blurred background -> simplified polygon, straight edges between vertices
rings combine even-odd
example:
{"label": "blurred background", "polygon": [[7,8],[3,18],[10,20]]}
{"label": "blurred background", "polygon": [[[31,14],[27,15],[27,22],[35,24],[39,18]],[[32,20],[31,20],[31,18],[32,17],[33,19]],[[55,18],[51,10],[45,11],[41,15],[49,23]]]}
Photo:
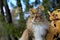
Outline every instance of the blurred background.
{"label": "blurred background", "polygon": [[38,7],[41,5],[43,5],[45,9],[44,12],[46,15],[47,20],[50,20],[48,18],[49,16],[47,12],[47,10],[51,11],[51,12],[56,9],[59,9],[60,7],[60,1],[58,0],[0,0],[0,40],[18,40],[21,36],[26,27],[26,22],[28,18],[29,14],[30,16],[29,11],[30,9],[35,8],[40,9]]}

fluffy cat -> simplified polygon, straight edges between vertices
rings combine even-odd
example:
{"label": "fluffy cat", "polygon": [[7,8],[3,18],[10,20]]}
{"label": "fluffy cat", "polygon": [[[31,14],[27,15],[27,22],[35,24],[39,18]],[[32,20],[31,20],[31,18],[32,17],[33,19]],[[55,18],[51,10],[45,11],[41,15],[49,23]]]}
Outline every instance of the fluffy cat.
{"label": "fluffy cat", "polygon": [[[47,31],[49,28],[49,23],[44,14],[45,13],[43,13],[40,11],[33,13],[31,10],[30,12],[30,17],[28,19],[27,24],[27,28],[24,32],[21,38],[19,39],[22,40],[45,40],[45,38]],[[33,39],[28,39],[31,38]],[[29,36],[30,36],[30,37],[29,38]]]}

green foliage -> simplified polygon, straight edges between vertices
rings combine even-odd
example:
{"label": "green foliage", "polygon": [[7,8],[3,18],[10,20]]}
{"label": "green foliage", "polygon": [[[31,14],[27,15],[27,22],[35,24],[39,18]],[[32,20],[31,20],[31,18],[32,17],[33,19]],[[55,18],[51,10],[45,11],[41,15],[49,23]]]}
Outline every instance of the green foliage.
{"label": "green foliage", "polygon": [[21,0],[17,0],[17,5],[18,7],[22,7]]}
{"label": "green foliage", "polygon": [[49,21],[49,13],[48,15],[47,11],[50,10],[50,6],[54,5],[52,4],[54,3],[50,0],[43,0],[42,6],[43,4],[44,8],[44,12],[46,16],[46,17]]}
{"label": "green foliage", "polygon": [[35,0],[35,5],[40,4],[40,0],[36,1],[38,0]]}
{"label": "green foliage", "polygon": [[32,6],[34,5],[30,5],[29,2],[31,0],[23,0],[23,1],[26,6],[26,7],[25,11],[28,12],[30,8],[34,7]]}
{"label": "green foliage", "polygon": [[[18,38],[19,37],[20,37],[22,33],[21,34],[20,30],[16,29],[18,28],[15,28],[13,24],[3,23],[4,28],[7,32],[9,35],[13,35]],[[21,29],[21,31],[22,31],[22,30]]]}
{"label": "green foliage", "polygon": [[4,17],[1,13],[0,15],[0,23],[5,21],[4,18]]}
{"label": "green foliage", "polygon": [[[22,34],[25,28],[25,26],[17,28],[13,25],[15,24],[10,23],[6,23],[3,19],[3,17],[4,16],[0,15],[0,22],[1,24],[0,25],[4,25],[1,27],[3,27],[3,31],[4,30],[8,33],[6,34],[13,35],[18,38],[21,37]],[[4,32],[1,33],[4,35]]]}
{"label": "green foliage", "polygon": [[45,9],[45,10],[43,11],[48,12],[46,11],[50,9],[50,4],[49,0],[43,0],[42,6],[43,5]]}

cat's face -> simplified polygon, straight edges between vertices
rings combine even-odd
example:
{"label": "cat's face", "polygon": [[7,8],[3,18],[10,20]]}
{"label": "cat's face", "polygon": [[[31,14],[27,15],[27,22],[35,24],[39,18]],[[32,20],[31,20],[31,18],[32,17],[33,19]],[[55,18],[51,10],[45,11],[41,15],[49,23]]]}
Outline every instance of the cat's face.
{"label": "cat's face", "polygon": [[50,20],[60,20],[60,9],[56,9],[58,10],[55,10],[51,13],[50,18]]}
{"label": "cat's face", "polygon": [[42,17],[44,17],[42,13],[41,12],[33,13],[33,11],[30,15],[30,19],[32,23],[38,23],[44,20],[44,18]]}

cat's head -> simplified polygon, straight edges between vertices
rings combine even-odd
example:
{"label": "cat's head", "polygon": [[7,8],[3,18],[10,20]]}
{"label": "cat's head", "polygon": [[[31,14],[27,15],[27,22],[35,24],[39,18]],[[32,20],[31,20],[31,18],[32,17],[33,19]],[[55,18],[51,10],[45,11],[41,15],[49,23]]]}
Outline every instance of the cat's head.
{"label": "cat's head", "polygon": [[58,10],[54,10],[50,15],[50,20],[60,20],[60,9],[56,9]]}
{"label": "cat's head", "polygon": [[43,13],[40,11],[36,9],[32,9],[30,12],[30,17],[29,18],[32,23],[39,23],[43,21],[44,21],[45,18],[43,17],[45,16],[44,13]]}

